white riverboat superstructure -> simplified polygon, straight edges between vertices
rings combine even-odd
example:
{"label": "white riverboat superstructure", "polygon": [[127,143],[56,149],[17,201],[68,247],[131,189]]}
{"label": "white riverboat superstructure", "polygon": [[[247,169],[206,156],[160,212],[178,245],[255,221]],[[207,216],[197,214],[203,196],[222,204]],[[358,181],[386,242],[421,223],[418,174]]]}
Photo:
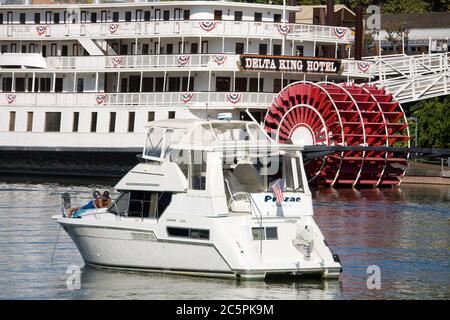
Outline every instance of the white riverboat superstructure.
{"label": "white riverboat superstructure", "polygon": [[[148,121],[175,118],[179,119],[216,117],[219,112],[231,112],[234,119],[248,119],[245,110],[249,110],[257,121],[261,121],[276,94],[288,84],[299,80],[314,81],[344,81],[352,79],[368,79],[374,75],[373,62],[360,62],[350,58],[354,38],[353,31],[347,27],[301,24],[295,23],[295,13],[302,10],[302,6],[289,6],[221,1],[154,1],[144,2],[76,4],[53,3],[41,4],[26,0],[26,4],[0,4],[0,145],[4,147],[57,149],[62,148],[138,148]],[[332,47],[333,57],[323,58],[324,46]]]}
{"label": "white riverboat superstructure", "polygon": [[148,128],[147,141],[142,156],[142,161],[126,174],[115,187],[121,194],[108,208],[85,210],[78,218],[68,217],[67,210],[72,204],[67,193],[63,195],[62,216],[56,217],[59,223],[73,240],[87,265],[100,267],[247,279],[262,279],[273,276],[283,277],[313,275],[329,278],[338,277],[341,271],[341,265],[337,256],[332,253],[313,218],[312,198],[304,169],[300,146],[273,143],[257,123],[245,121],[172,119],[151,122]]}

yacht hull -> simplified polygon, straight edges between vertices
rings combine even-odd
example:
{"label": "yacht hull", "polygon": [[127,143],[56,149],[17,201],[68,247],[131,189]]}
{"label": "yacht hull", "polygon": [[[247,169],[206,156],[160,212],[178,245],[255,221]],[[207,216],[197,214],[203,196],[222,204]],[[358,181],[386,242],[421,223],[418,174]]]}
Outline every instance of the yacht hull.
{"label": "yacht hull", "polygon": [[[230,256],[230,250],[226,248],[226,239],[221,243],[206,241],[192,241],[181,239],[163,239],[156,236],[158,229],[142,229],[82,224],[80,219],[68,219],[62,218],[59,222],[75,243],[86,265],[98,268],[145,272],[154,272],[208,277],[231,278],[237,278],[251,280],[263,279],[271,276],[285,278],[308,276],[330,278],[337,278],[341,271],[340,264],[334,262],[322,264],[306,261],[299,266],[294,266],[293,262],[285,263],[262,263],[262,259],[245,265],[236,263],[236,259]],[[236,256],[242,252],[235,252]]]}

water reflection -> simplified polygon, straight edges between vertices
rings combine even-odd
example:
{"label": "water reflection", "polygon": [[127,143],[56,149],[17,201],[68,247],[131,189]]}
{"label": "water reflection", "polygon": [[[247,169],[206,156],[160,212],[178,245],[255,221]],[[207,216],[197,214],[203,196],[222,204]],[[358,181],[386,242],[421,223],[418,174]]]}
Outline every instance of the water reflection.
{"label": "water reflection", "polygon": [[[115,181],[102,181],[98,184],[92,184],[83,179],[71,181],[51,181],[22,178],[0,181],[0,298],[19,299],[232,299],[335,299],[450,298],[450,187],[404,185],[394,189],[314,189],[313,194],[316,220],[334,252],[340,255],[344,270],[339,281],[306,280],[300,281],[237,281],[224,279],[200,278],[163,274],[108,271],[86,267],[82,269],[81,290],[71,291],[66,288],[67,268],[70,264],[83,267],[83,261],[69,237],[63,231],[57,245],[54,264],[50,263],[58,229],[57,224],[49,218],[58,212],[58,198],[54,195],[60,192],[77,190],[89,193],[94,189],[111,189]],[[366,284],[367,277],[366,270],[369,265],[378,265],[381,269],[381,290],[368,290]]]}

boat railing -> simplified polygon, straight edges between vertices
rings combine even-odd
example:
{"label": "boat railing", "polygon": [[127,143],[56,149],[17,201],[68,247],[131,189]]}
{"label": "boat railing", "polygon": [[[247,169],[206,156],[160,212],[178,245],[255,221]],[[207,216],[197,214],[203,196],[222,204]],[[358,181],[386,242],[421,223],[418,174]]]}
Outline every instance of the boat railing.
{"label": "boat railing", "polygon": [[[60,199],[60,209],[62,217],[68,217],[69,211],[75,208],[80,208],[84,205],[88,203],[89,201],[93,200],[93,196],[88,196],[83,193],[79,192],[65,192],[63,193],[59,193]],[[93,214],[96,216],[101,213],[98,208],[95,208],[95,211],[89,214]]]}
{"label": "boat railing", "polygon": [[79,37],[108,39],[115,38],[136,38],[152,36],[166,37],[176,35],[181,36],[228,37],[237,36],[250,39],[264,37],[294,40],[328,41],[339,43],[349,43],[354,41],[354,35],[351,28],[320,25],[272,22],[239,21],[227,20],[181,20],[157,21],[118,22],[58,24],[6,24],[0,25],[0,38],[12,38],[16,40],[57,38],[81,38]]}
{"label": "boat railing", "polygon": [[[260,254],[262,254],[263,242],[263,238],[264,232],[263,223],[262,214],[258,206],[250,193],[248,193],[248,197],[250,201],[250,212],[252,216],[254,211],[255,212],[255,216],[259,225],[260,229]],[[258,217],[258,213],[259,215],[259,220]],[[255,211],[253,210],[256,209]]]}

